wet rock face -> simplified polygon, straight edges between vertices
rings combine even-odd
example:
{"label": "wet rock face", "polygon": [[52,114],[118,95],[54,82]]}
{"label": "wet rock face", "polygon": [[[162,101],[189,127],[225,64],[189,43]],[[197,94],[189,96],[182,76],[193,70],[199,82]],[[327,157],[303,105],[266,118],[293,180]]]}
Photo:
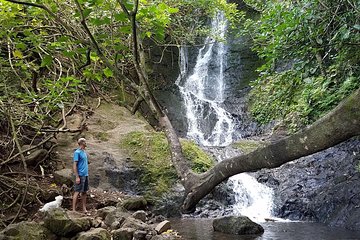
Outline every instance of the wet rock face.
{"label": "wet rock face", "polygon": [[295,220],[307,220],[323,222],[333,226],[345,227],[349,229],[360,230],[360,173],[355,169],[360,160],[360,138],[354,138],[326,150],[284,165],[279,168],[270,170],[261,170],[255,174],[258,181],[266,184],[274,189],[275,204],[274,215],[280,217]]}
{"label": "wet rock face", "polygon": [[91,175],[89,183],[91,187],[97,188],[118,190],[120,189],[124,192],[132,194],[137,194],[141,190],[138,184],[139,173],[139,169],[133,166],[131,159],[124,159],[125,164],[121,164],[117,162],[113,155],[107,152],[95,152],[90,158],[96,159],[93,163],[89,164],[89,171]]}
{"label": "wet rock face", "polygon": [[[232,213],[231,206],[235,201],[233,191],[227,183],[223,182],[217,186],[214,190],[203,199],[199,203],[196,208],[195,212],[190,214],[189,216],[199,218],[215,218],[215,217],[227,215]],[[166,217],[178,217],[182,216],[180,211],[183,200],[184,193],[184,189],[180,184],[177,185],[157,203],[152,210],[156,214],[160,214]]]}

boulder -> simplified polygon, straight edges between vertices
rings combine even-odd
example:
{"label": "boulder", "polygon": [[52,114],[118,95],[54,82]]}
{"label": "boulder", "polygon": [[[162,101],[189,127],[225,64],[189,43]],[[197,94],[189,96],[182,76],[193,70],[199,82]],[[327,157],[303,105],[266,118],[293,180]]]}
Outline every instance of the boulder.
{"label": "boulder", "polygon": [[116,211],[117,210],[116,207],[112,206],[108,206],[97,210],[96,217],[101,217],[102,219],[106,219],[105,218],[108,214]]}
{"label": "boulder", "polygon": [[121,227],[124,228],[133,228],[137,230],[142,230],[146,231],[147,230],[151,230],[151,227],[145,223],[140,220],[136,219],[132,217],[128,217],[124,222]]}
{"label": "boulder", "polygon": [[165,220],[163,221],[156,226],[155,229],[158,233],[159,234],[160,234],[170,229],[171,229],[171,225],[169,221],[167,220]]}
{"label": "boulder", "polygon": [[75,235],[80,232],[89,230],[91,226],[91,218],[87,217],[83,217],[73,214],[69,216],[65,210],[60,208],[55,209],[51,209],[48,213],[47,211],[44,221],[44,226],[50,230],[50,231],[59,236],[67,237],[71,237]]}
{"label": "boulder", "polygon": [[136,219],[138,219],[142,221],[142,222],[146,222],[146,212],[142,210],[138,210],[140,211],[136,211],[135,214],[134,212],[132,216]]}
{"label": "boulder", "polygon": [[91,226],[95,228],[101,227],[102,222],[103,222],[101,217],[96,217],[93,219],[92,220]]}
{"label": "boulder", "polygon": [[128,210],[134,211],[138,210],[142,210],[146,209],[147,203],[146,199],[143,197],[131,197],[131,198],[124,200],[120,205],[120,207],[122,207]]}
{"label": "boulder", "polygon": [[149,220],[149,222],[150,224],[159,223],[167,219],[163,216],[161,215],[156,215],[156,216]]}
{"label": "boulder", "polygon": [[174,240],[183,239],[180,236],[168,234],[160,234],[162,235],[157,235],[152,237],[151,240]]}
{"label": "boulder", "polygon": [[119,221],[116,221],[112,223],[110,227],[113,231],[114,230],[119,229],[121,224],[120,223]]}
{"label": "boulder", "polygon": [[63,185],[64,184],[68,186],[70,186],[74,185],[74,179],[73,174],[71,169],[64,169],[56,171],[53,174],[54,178],[54,182],[59,185]]}
{"label": "boulder", "polygon": [[133,235],[133,240],[146,240],[147,231],[140,230],[136,230]]}
{"label": "boulder", "polygon": [[120,226],[123,222],[124,222],[126,218],[130,216],[131,215],[127,212],[122,211],[122,210],[123,209],[119,208],[114,211],[108,213],[105,218],[104,221],[104,223],[108,226],[113,226],[111,225],[115,222],[118,222]]}
{"label": "boulder", "polygon": [[133,228],[120,228],[120,229],[112,231],[113,240],[131,240],[133,239],[133,235],[135,231],[135,229]]}
{"label": "boulder", "polygon": [[111,238],[111,234],[106,230],[102,228],[94,228],[88,231],[79,233],[75,238],[77,240],[110,240]]}
{"label": "boulder", "polygon": [[215,219],[214,218],[213,225],[214,231],[217,231],[230,234],[244,235],[251,234],[260,234],[264,232],[264,230],[262,226],[250,220],[248,217],[244,216],[225,216],[227,217],[223,217]]}
{"label": "boulder", "polygon": [[40,223],[32,222],[28,222],[24,221],[16,224],[12,224],[6,227],[0,234],[0,239],[17,239],[38,240],[48,240],[57,239],[57,237],[41,224]]}

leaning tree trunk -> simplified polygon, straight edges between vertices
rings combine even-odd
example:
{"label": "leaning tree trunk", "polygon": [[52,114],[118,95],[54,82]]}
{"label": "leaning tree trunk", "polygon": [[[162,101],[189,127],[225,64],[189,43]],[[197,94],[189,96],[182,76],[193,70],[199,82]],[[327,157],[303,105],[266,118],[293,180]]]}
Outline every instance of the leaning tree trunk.
{"label": "leaning tree trunk", "polygon": [[227,159],[221,162],[205,173],[196,176],[196,181],[189,187],[189,183],[187,186],[185,199],[182,208],[183,212],[189,212],[193,210],[198,202],[212,190],[217,185],[228,178],[239,173],[257,170],[264,168],[273,168],[281,166],[283,164],[294,160],[320,151],[335,145],[348,139],[354,136],[360,135],[360,89],[359,89],[341,103],[336,108],[313,124],[291,136],[285,138],[265,147],[256,150],[248,154]]}

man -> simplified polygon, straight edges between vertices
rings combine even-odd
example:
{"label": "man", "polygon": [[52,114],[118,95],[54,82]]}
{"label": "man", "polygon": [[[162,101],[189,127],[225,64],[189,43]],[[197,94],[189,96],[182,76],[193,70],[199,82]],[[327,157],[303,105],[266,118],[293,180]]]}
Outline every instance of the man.
{"label": "man", "polygon": [[74,193],[72,203],[72,211],[76,211],[77,200],[80,193],[81,197],[82,209],[85,214],[86,212],[87,214],[86,203],[87,192],[89,188],[88,183],[88,162],[87,155],[85,151],[86,145],[86,139],[81,137],[78,141],[79,148],[78,148],[74,151],[73,160],[73,170],[75,177]]}

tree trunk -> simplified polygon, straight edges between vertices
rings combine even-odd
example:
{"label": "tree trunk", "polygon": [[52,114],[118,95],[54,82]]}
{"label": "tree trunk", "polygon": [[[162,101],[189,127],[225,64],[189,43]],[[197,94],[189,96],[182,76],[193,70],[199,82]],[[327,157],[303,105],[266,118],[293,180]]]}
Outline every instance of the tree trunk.
{"label": "tree trunk", "polygon": [[[273,168],[281,166],[283,164],[328,148],[344,141],[354,136],[360,135],[360,89],[358,89],[333,110],[329,113],[310,126],[300,131],[293,135],[280,140],[273,144],[256,150],[248,154],[234,157],[221,162],[205,173],[201,175],[196,176],[196,181],[190,187],[186,189],[186,194],[182,208],[183,212],[191,212],[199,201],[204,197],[216,186],[223,181],[232,176],[240,173],[258,170],[264,168]],[[185,186],[189,187],[189,184]]]}

